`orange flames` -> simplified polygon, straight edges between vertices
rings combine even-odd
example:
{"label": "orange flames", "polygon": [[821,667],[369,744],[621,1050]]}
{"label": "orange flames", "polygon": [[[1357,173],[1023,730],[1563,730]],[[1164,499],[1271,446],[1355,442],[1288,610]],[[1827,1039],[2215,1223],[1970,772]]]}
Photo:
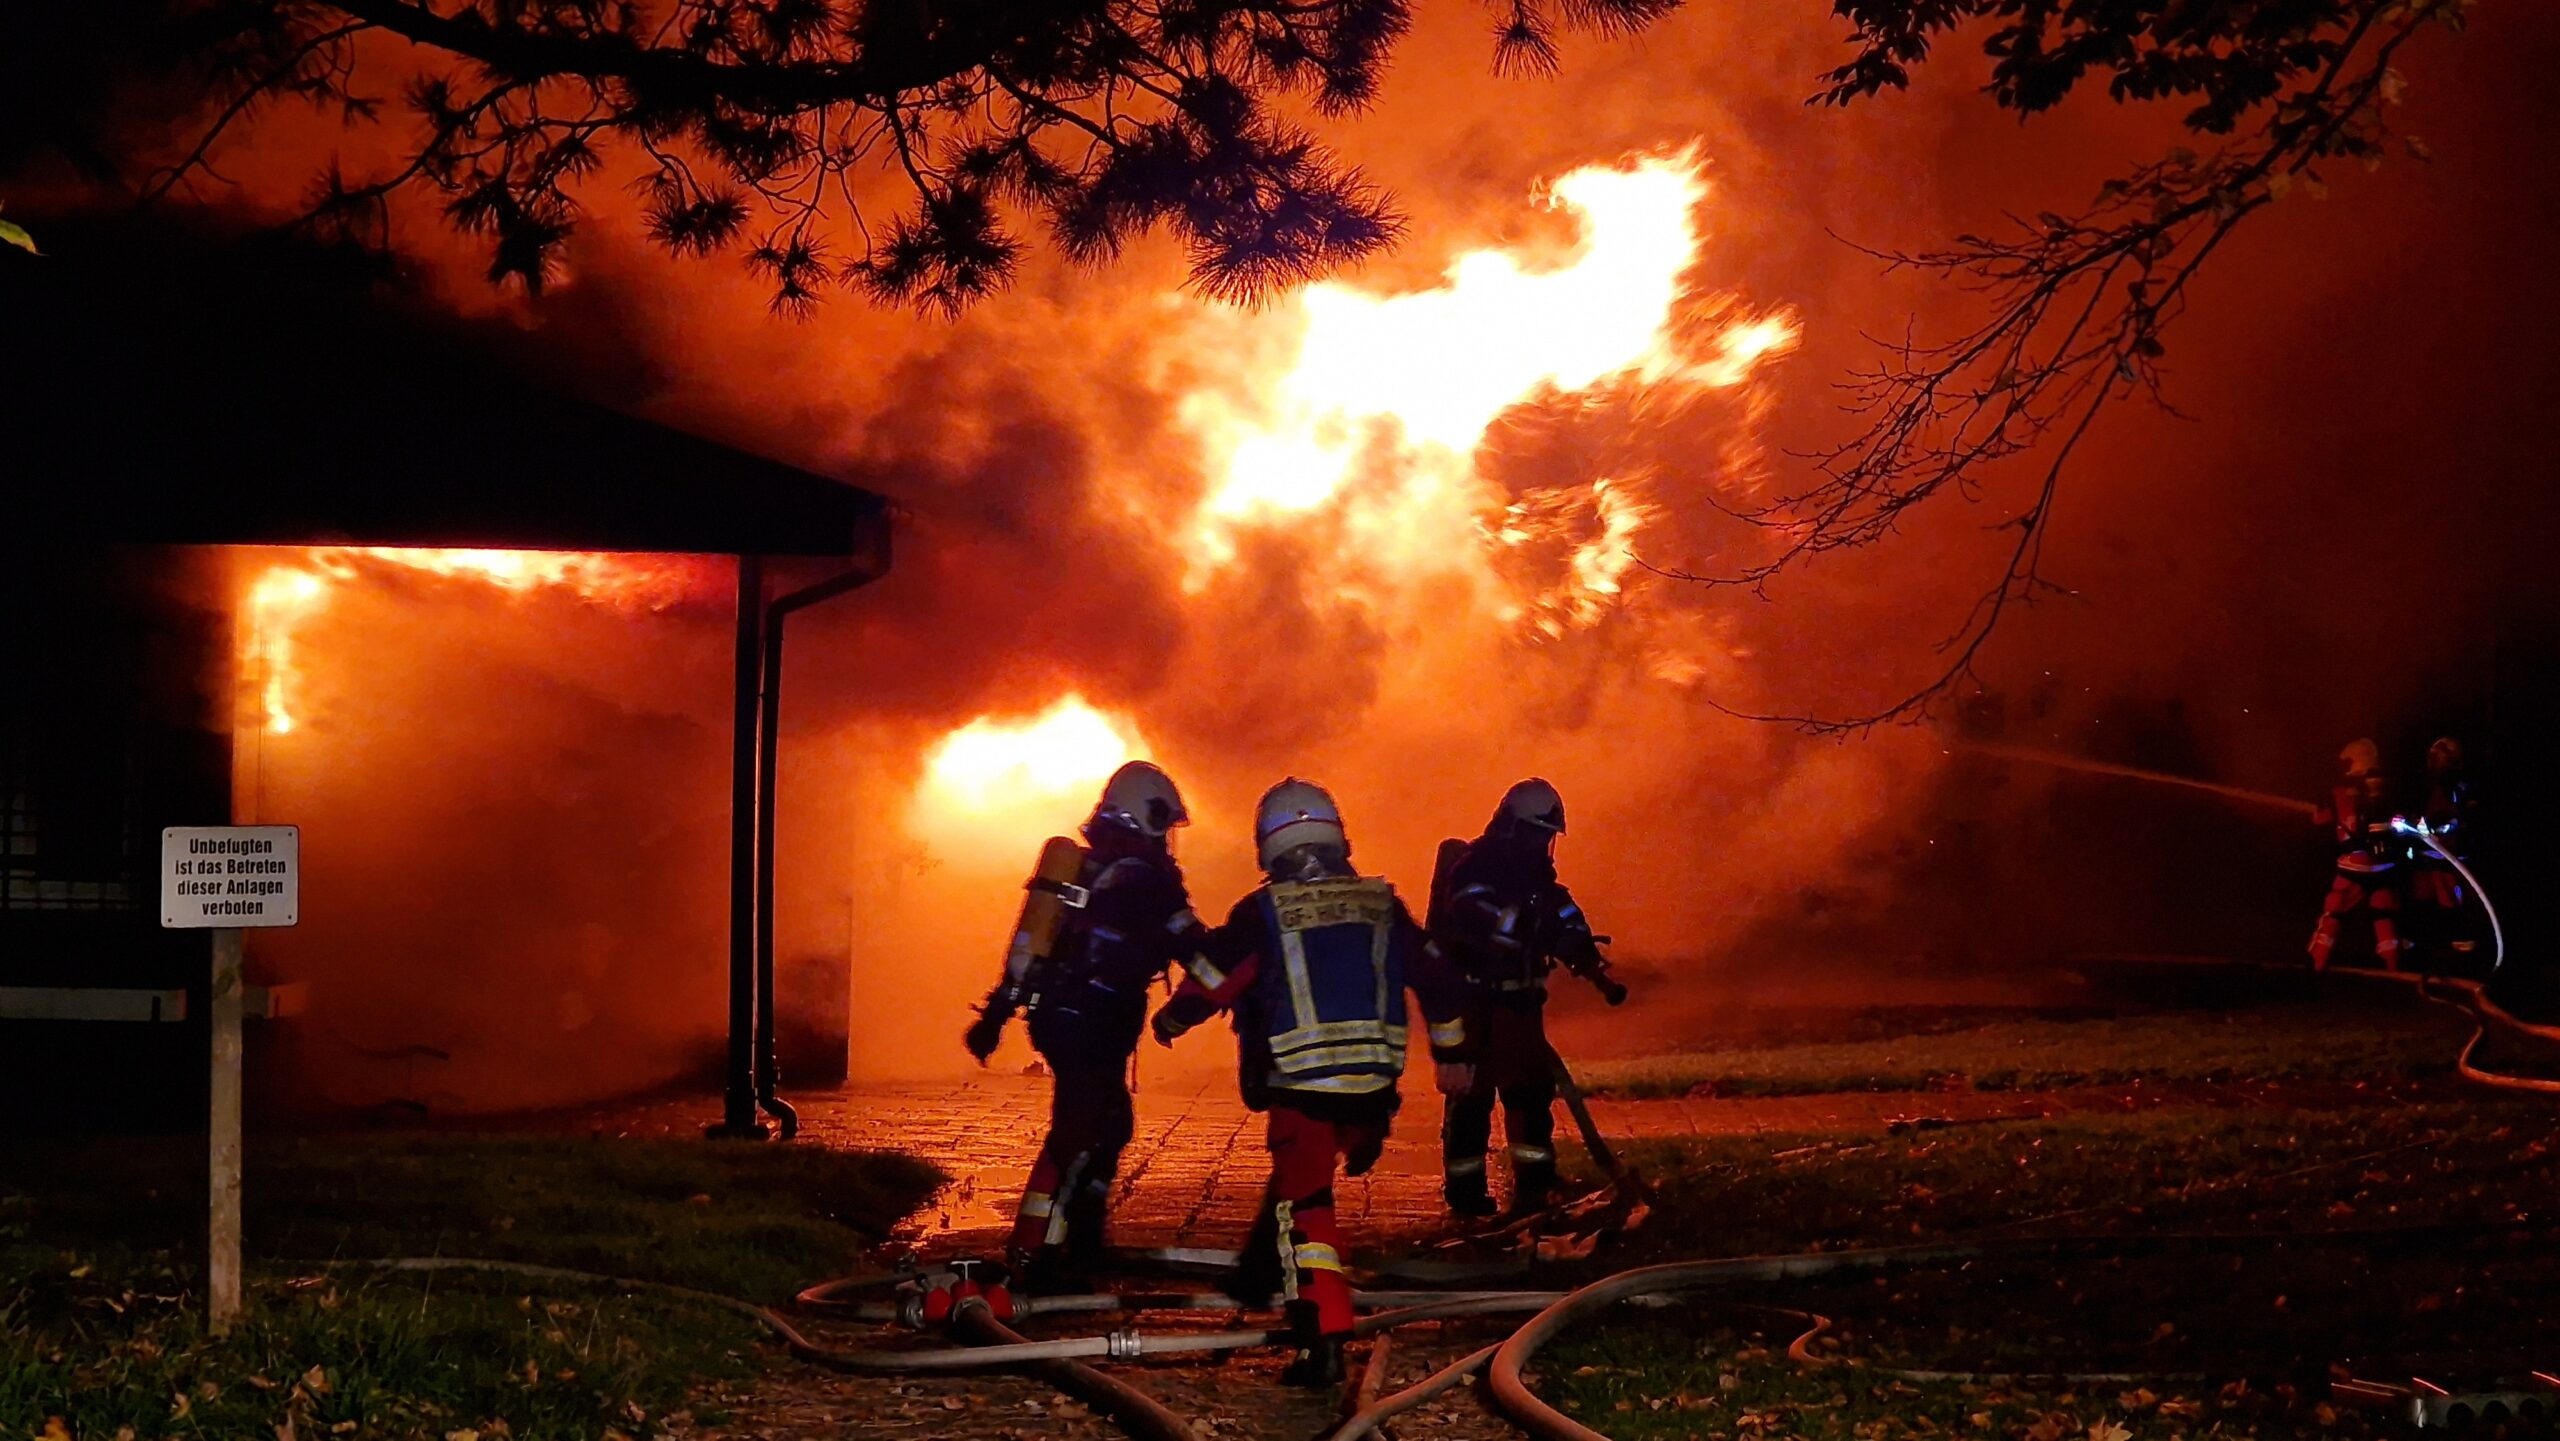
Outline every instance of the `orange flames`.
{"label": "orange flames", "polygon": [[[1698,155],[1686,152],[1578,168],[1542,188],[1535,202],[1576,222],[1575,242],[1561,257],[1487,248],[1457,254],[1433,288],[1383,296],[1338,283],[1312,285],[1268,311],[1202,310],[1191,360],[1213,377],[1188,393],[1176,412],[1199,446],[1209,479],[1187,528],[1187,589],[1199,594],[1235,563],[1251,529],[1317,523],[1340,541],[1310,588],[1373,610],[1400,633],[1438,632],[1445,664],[1473,666],[1483,645],[1561,639],[1623,608],[1640,538],[1667,510],[1646,473],[1601,473],[1508,495],[1480,471],[1479,447],[1506,410],[1540,401],[1672,403],[1750,385],[1762,365],[1796,346],[1799,326],[1791,311],[1750,308],[1697,276],[1709,190]],[[944,738],[915,798],[919,817],[1063,811],[1066,790],[1085,798],[1119,760],[1145,753],[1125,731],[1072,695],[1028,725],[974,721]],[[1686,616],[1650,626],[1645,673],[1678,686],[1698,680],[1705,629]],[[1455,576],[1478,602],[1473,615],[1448,615],[1449,587],[1419,584]]]}
{"label": "orange flames", "polygon": [[267,734],[288,735],[303,723],[295,708],[301,679],[296,657],[296,634],[303,623],[324,608],[334,590],[368,570],[479,582],[513,593],[560,587],[590,601],[660,606],[682,594],[687,580],[677,568],[633,557],[595,553],[381,547],[317,547],[299,552],[296,560],[270,566],[247,589],[247,673],[254,676]]}
{"label": "orange flames", "polygon": [[[1744,385],[1763,361],[1793,348],[1799,332],[1791,314],[1738,315],[1729,297],[1700,294],[1688,280],[1703,236],[1696,217],[1709,192],[1694,154],[1580,168],[1546,186],[1538,201],[1579,221],[1579,247],[1566,263],[1539,268],[1504,250],[1471,250],[1451,261],[1438,288],[1381,297],[1338,284],[1312,285],[1274,315],[1246,317],[1244,352],[1285,357],[1269,370],[1190,397],[1181,411],[1207,452],[1213,478],[1196,517],[1196,582],[1234,558],[1236,530],[1324,507],[1338,509],[1368,562],[1410,574],[1449,567],[1485,544],[1516,547],[1558,516],[1497,503],[1476,473],[1475,452],[1497,417],[1520,403],[1634,385],[1701,391]],[[1633,477],[1597,477],[1542,509],[1577,511],[1600,535],[1574,552],[1555,596],[1511,596],[1496,614],[1549,632],[1592,622],[1618,592],[1636,534],[1654,513]]]}

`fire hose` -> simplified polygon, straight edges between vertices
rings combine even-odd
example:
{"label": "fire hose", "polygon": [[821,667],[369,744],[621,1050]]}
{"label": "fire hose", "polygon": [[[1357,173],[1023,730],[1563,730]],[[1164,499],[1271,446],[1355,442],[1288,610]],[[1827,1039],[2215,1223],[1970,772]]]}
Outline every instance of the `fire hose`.
{"label": "fire hose", "polygon": [[2442,844],[2440,838],[2442,832],[2421,820],[2413,823],[2405,818],[2395,816],[2390,823],[2395,831],[2414,836],[2457,872],[2479,900],[2491,927],[2493,940],[2493,958],[2489,976],[2494,979],[2503,963],[2504,955],[2503,931],[2496,910],[2487,893],[2466,863]]}
{"label": "fire hose", "polygon": [[[1353,1441],[1483,1370],[1494,1405],[1540,1441],[1593,1441],[1597,1434],[1563,1416],[1529,1390],[1522,1371],[1537,1351],[1567,1328],[1606,1306],[1624,1301],[1664,1301],[1678,1292],[1731,1282],[1774,1282],[1997,1256],[2118,1255],[2169,1243],[2265,1243],[2267,1235],[2132,1238],[2097,1236],[1988,1239],[1819,1253],[1680,1262],[1621,1271],[1572,1291],[1365,1292],[1354,1303],[1370,1312],[1355,1323],[1355,1335],[1373,1335],[1419,1321],[1534,1312],[1510,1337],[1441,1368],[1419,1383],[1368,1403],[1331,1433],[1330,1441]],[[943,1318],[962,1345],[944,1348],[843,1349],[817,1343],[771,1307],[695,1288],[522,1262],[441,1257],[331,1263],[397,1271],[486,1271],[668,1295],[741,1314],[775,1336],[795,1358],[832,1369],[875,1375],[1011,1369],[1039,1376],[1110,1417],[1143,1441],[1175,1441],[1193,1434],[1175,1413],[1141,1390],[1082,1363],[1086,1360],[1216,1352],[1285,1342],[1288,1331],[1239,1328],[1201,1334],[1142,1336],[1132,1327],[1100,1335],[1033,1341],[1013,1332],[1000,1312],[1090,1313],[1109,1309],[1234,1310],[1238,1303],[1221,1295],[1179,1293],[1012,1299],[993,1288],[952,1298]],[[962,1270],[827,1282],[803,1292],[803,1305],[832,1314],[872,1316],[874,1303],[847,1299],[854,1292],[961,1278]],[[1787,1307],[1762,1307],[1812,1323],[1788,1350],[1797,1362],[1823,1364],[1808,1349],[1828,1321]],[[2385,1232],[2333,1233],[2333,1240],[2433,1234],[2444,1228],[2395,1228]],[[1905,1379],[1980,1380],[1970,1373],[1908,1372]],[[1362,1399],[1376,1386],[1365,1376]]]}

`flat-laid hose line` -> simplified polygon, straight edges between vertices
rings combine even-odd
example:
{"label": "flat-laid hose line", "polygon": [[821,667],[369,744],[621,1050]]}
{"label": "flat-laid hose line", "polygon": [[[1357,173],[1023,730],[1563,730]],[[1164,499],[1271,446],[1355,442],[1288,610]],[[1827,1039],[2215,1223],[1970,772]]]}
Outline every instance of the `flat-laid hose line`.
{"label": "flat-laid hose line", "polygon": [[1355,1441],[1375,1433],[1388,1420],[1425,1403],[1462,1382],[1488,1364],[1498,1346],[1486,1346],[1442,1368],[1415,1385],[1378,1399],[1360,1410],[1327,1436],[1326,1441]]}
{"label": "flat-laid hose line", "polygon": [[[1086,1365],[1067,1360],[1035,1361],[1023,1368],[1114,1420],[1137,1441],[1197,1441],[1197,1435],[1181,1417],[1150,1394]],[[1027,1342],[981,1306],[966,1306],[955,1316],[954,1327],[966,1338],[986,1342],[990,1349],[1017,1351]]]}
{"label": "flat-laid hose line", "polygon": [[1641,1294],[1671,1291],[1738,1280],[1792,1279],[1895,1264],[1975,1258],[1986,1249],[1976,1244],[1882,1248],[1801,1256],[1766,1257],[1665,1264],[1623,1271],[1587,1285],[1540,1311],[1497,1347],[1487,1365],[1488,1390],[1495,1405],[1514,1423],[1542,1441],[1607,1441],[1603,1436],[1563,1415],[1534,1394],[1521,1376],[1523,1367],[1536,1352],[1570,1325],[1594,1311]]}
{"label": "flat-laid hose line", "polygon": [[[1227,1349],[1280,1342],[1288,1333],[1275,1331],[1229,1331],[1200,1336],[1140,1338],[1135,1331],[1043,1341],[1024,1340],[974,1347],[925,1347],[873,1350],[830,1347],[811,1340],[787,1319],[770,1308],[720,1294],[677,1285],[525,1263],[463,1258],[401,1258],[388,1260],[332,1263],[398,1271],[477,1271],[519,1275],[674,1296],[734,1312],[758,1324],[781,1341],[795,1358],[839,1371],[885,1374],[994,1370],[1047,1361]],[[963,1304],[962,1312],[985,1308]]]}

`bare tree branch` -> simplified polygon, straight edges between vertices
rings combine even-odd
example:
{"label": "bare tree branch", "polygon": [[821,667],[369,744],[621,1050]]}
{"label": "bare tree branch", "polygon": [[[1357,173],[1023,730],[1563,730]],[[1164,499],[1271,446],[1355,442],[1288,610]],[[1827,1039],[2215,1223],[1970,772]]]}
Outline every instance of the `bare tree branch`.
{"label": "bare tree branch", "polygon": [[[1983,312],[1971,328],[1942,341],[1882,343],[1876,363],[1840,386],[1858,427],[1847,439],[1809,456],[1819,480],[1764,507],[1727,511],[1770,535],[1774,550],[1729,572],[1652,565],[1669,579],[1762,592],[1777,578],[1825,555],[1874,545],[1896,533],[1916,509],[1949,494],[1979,502],[2012,461],[2034,451],[2040,472],[2027,504],[2003,524],[2019,531],[2002,567],[1938,648],[1949,659],[1913,689],[1869,708],[1838,715],[1754,715],[1826,734],[1924,718],[1937,699],[1971,679],[1988,638],[2011,607],[2059,590],[2039,570],[2043,546],[2069,464],[2100,412],[2125,395],[2162,396],[2166,332],[2184,310],[2193,278],[2238,225],[2295,188],[2317,189],[2323,164],[2344,159],[2378,165],[2389,137],[2382,112],[2400,84],[2392,59],[2427,24],[2460,24],[2462,3],[2336,0],[2320,25],[2302,23],[2302,5],[2287,6],[2299,28],[2265,40],[2281,58],[2278,71],[2245,78],[2228,66],[2229,36],[2210,36],[2213,62],[2190,75],[2208,101],[2189,121],[2201,129],[2255,109],[2263,118],[2249,137],[2203,157],[2184,149],[2108,183],[2079,214],[2011,217],[2006,231],[1923,252],[1871,252],[1891,270],[1920,270],[1981,298]],[[1999,73],[2023,110],[2052,102],[2054,82],[2004,61]],[[1855,65],[1834,74],[1830,102],[1894,81]],[[1871,15],[1894,10],[1925,38],[1930,20],[1902,0],[1858,0]],[[2017,20],[2004,44],[2051,58],[2055,52]],[[1980,0],[1958,8],[2050,17],[2053,12],[2007,0]],[[2250,6],[2220,7],[2224,20]]]}

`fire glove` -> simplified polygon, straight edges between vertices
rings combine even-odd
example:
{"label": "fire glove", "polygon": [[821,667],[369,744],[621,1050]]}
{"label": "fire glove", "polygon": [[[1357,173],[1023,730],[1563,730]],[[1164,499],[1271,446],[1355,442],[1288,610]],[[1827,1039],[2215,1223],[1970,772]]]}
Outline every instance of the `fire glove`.
{"label": "fire glove", "polygon": [[1626,986],[1611,977],[1603,975],[1595,978],[1594,983],[1608,1006],[1615,1007],[1621,1005],[1629,996]]}
{"label": "fire glove", "polygon": [[1158,1010],[1151,1019],[1150,1029],[1159,1046],[1170,1048],[1178,1037],[1190,1028],[1173,1014],[1168,1006]]}
{"label": "fire glove", "polygon": [[966,1031],[964,1041],[969,1053],[983,1066],[997,1047],[1007,1020],[1006,1012],[990,1004]]}
{"label": "fire glove", "polygon": [[1473,1089],[1476,1069],[1473,1064],[1465,1062],[1440,1062],[1436,1068],[1436,1085],[1439,1092],[1447,1097],[1465,1094]]}

